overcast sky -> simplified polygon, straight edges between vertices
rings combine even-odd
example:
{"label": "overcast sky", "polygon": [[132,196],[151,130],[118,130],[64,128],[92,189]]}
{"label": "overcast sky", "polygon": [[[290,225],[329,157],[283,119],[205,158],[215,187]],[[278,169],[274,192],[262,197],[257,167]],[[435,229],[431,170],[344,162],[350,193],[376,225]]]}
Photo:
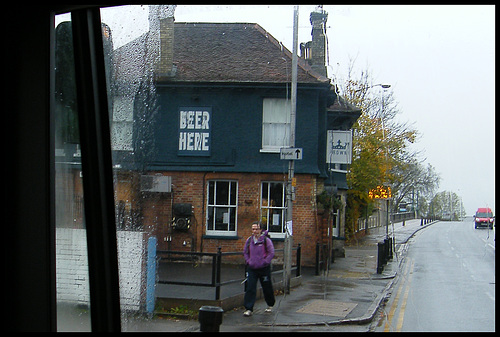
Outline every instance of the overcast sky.
{"label": "overcast sky", "polygon": [[[439,191],[451,191],[462,197],[468,215],[472,215],[478,207],[488,206],[495,210],[495,61],[495,6],[435,5],[426,6],[338,5],[325,5],[324,9],[328,12],[327,31],[329,57],[328,76],[341,80],[345,75],[350,58],[355,60],[356,68],[360,70],[370,69],[375,83],[389,84],[401,111],[399,119],[412,123],[421,135],[415,148],[423,151],[426,162],[433,165],[442,178]],[[293,28],[293,6],[179,6],[175,10],[175,22],[254,22],[259,24],[292,51]],[[299,43],[311,40],[310,12],[314,10],[315,5],[300,5],[299,10]],[[115,45],[122,43],[119,39],[121,26],[115,24],[103,14],[103,21],[111,26]],[[143,13],[147,21],[147,5],[134,14],[134,27],[139,35],[144,27],[139,24],[138,14]],[[134,37],[135,32],[128,32],[128,38]],[[123,24],[125,16],[121,16],[119,21]]]}

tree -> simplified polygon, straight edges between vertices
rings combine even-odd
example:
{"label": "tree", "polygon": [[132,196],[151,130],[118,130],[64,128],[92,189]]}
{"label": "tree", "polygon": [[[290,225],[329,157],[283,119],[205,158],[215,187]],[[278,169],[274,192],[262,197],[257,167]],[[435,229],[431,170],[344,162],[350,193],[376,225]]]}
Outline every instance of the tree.
{"label": "tree", "polygon": [[465,209],[462,202],[461,198],[456,194],[450,191],[441,191],[433,197],[429,206],[429,216],[442,219],[443,220],[458,220],[462,217],[466,215]]}
{"label": "tree", "polygon": [[[369,215],[372,202],[368,197],[369,190],[379,185],[387,185],[391,186],[395,207],[407,196],[410,191],[419,193],[423,196],[429,197],[439,185],[439,178],[431,164],[426,167],[422,164],[423,160],[419,160],[420,152],[412,149],[410,145],[417,141],[418,133],[410,124],[397,121],[396,116],[401,113],[392,91],[387,93],[385,85],[379,84],[373,84],[372,76],[369,70],[365,70],[355,75],[354,66],[352,59],[348,68],[347,78],[340,86],[341,95],[350,103],[362,109],[362,115],[353,126],[353,159],[347,177],[349,188],[348,192],[346,221],[347,225],[353,226],[361,215]],[[371,89],[375,87],[381,87],[383,91],[378,93]]]}
{"label": "tree", "polygon": [[440,176],[435,171],[434,167],[428,163],[426,167],[420,162],[414,159],[402,166],[397,166],[393,169],[397,171],[394,176],[398,178],[393,183],[393,190],[398,191],[394,194],[393,211],[397,212],[398,205],[404,200],[409,198],[410,194],[412,197],[412,203],[416,192],[419,197],[419,208],[420,214],[426,214],[421,212],[426,209],[427,209],[426,200],[431,198],[439,184],[440,180]]}

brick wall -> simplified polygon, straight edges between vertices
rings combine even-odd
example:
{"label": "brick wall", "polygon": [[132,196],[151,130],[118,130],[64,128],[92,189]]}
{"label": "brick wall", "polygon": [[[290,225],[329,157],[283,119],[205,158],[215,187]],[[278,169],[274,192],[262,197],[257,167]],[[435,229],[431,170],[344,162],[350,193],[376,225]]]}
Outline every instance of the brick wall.
{"label": "brick wall", "polygon": [[[75,303],[87,305],[90,303],[89,293],[86,233],[85,229],[56,228],[56,277],[57,301]],[[117,231],[120,290],[120,301],[122,310],[139,310],[145,301],[145,277],[143,265],[145,257],[145,233],[136,232]]]}
{"label": "brick wall", "polygon": [[[165,172],[161,174],[172,177],[172,193],[148,193],[142,192],[142,202],[144,230],[153,232],[158,237],[158,250],[167,250],[215,252],[219,246],[223,252],[234,251],[242,251],[245,241],[251,234],[251,223],[259,219],[260,209],[260,186],[262,181],[281,181],[286,180],[286,174],[231,173],[179,172]],[[312,266],[315,262],[315,256],[316,244],[321,236],[321,220],[317,216],[316,196],[318,188],[316,177],[312,175],[296,175],[297,180],[296,195],[293,208],[293,219],[294,248],[300,242],[302,246],[302,264]],[[212,238],[206,237],[206,211],[207,195],[206,188],[208,181],[216,179],[238,180],[237,238]],[[171,225],[172,215],[172,207],[173,203],[191,203],[193,207],[193,213],[190,231],[184,232],[173,229]],[[274,240],[275,248],[282,248],[283,242]],[[242,263],[241,258],[235,257],[233,261],[237,263]]]}

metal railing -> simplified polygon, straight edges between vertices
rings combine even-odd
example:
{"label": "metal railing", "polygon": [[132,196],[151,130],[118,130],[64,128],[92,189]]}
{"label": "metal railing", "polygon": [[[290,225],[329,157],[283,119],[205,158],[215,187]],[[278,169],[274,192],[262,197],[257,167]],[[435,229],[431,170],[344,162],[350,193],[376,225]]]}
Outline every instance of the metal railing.
{"label": "metal railing", "polygon": [[[225,281],[221,281],[222,265],[222,258],[225,256],[243,256],[243,252],[222,252],[219,246],[216,253],[198,252],[189,252],[165,250],[158,250],[157,255],[161,262],[162,256],[170,256],[175,255],[189,257],[193,258],[207,256],[212,258],[211,278],[211,282],[196,282],[184,281],[158,280],[158,283],[163,284],[205,287],[211,287],[215,288],[215,300],[220,300],[221,287],[227,285],[235,283],[242,283],[246,279],[245,275],[241,278]],[[291,270],[296,270],[296,276],[301,276],[301,245],[299,245],[291,250],[296,252],[296,265],[292,266]],[[283,273],[283,269],[270,272],[273,274]],[[275,253],[284,252],[284,249],[275,249]]]}
{"label": "metal railing", "polygon": [[[359,218],[356,223],[356,227],[354,228],[354,232],[356,232],[367,229],[386,226],[387,224],[387,216],[382,214],[374,214],[366,218]],[[400,213],[390,213],[389,218],[390,222],[394,223],[401,222],[406,220],[415,219],[415,212],[402,212]]]}

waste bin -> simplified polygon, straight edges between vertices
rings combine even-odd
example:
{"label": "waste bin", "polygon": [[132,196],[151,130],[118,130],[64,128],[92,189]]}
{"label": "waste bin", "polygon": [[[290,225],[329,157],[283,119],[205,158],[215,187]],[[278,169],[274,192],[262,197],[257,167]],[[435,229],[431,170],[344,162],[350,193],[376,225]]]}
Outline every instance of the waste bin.
{"label": "waste bin", "polygon": [[198,319],[200,323],[200,332],[219,332],[219,327],[222,322],[223,314],[224,310],[220,307],[214,306],[202,306],[199,310],[199,315]]}

